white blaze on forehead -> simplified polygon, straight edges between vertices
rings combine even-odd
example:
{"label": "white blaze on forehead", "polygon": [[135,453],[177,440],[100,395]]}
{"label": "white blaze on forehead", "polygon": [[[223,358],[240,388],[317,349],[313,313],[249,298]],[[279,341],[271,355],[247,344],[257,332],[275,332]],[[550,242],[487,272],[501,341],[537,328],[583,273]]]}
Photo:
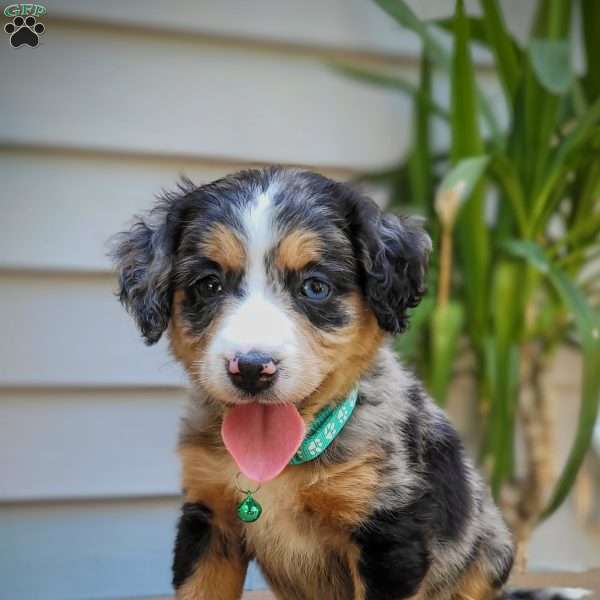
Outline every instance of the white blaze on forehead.
{"label": "white blaze on forehead", "polygon": [[259,194],[254,202],[250,203],[247,210],[243,216],[242,220],[247,240],[247,257],[246,276],[247,292],[262,290],[265,291],[267,286],[267,277],[265,260],[268,252],[272,246],[274,241],[273,228],[273,210],[272,199],[267,191]]}
{"label": "white blaze on forehead", "polygon": [[246,241],[247,262],[243,284],[245,294],[240,303],[225,317],[222,328],[218,335],[217,343],[225,354],[242,353],[254,350],[272,353],[276,356],[288,355],[294,352],[295,326],[289,315],[273,293],[267,276],[266,257],[275,244],[272,195],[272,186],[267,192],[261,193],[249,205],[242,218]]}

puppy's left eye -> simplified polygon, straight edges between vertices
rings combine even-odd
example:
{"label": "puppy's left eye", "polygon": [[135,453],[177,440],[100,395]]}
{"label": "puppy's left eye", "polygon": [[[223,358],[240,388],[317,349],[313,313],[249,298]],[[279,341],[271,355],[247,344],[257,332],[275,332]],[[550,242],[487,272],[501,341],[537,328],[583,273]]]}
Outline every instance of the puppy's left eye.
{"label": "puppy's left eye", "polygon": [[309,277],[303,281],[301,289],[302,294],[311,300],[325,300],[331,295],[331,287],[325,280],[315,277]]}
{"label": "puppy's left eye", "polygon": [[217,275],[208,275],[200,280],[197,284],[196,287],[197,292],[203,297],[207,298],[211,298],[219,295],[223,293],[223,287],[222,283],[220,279]]}

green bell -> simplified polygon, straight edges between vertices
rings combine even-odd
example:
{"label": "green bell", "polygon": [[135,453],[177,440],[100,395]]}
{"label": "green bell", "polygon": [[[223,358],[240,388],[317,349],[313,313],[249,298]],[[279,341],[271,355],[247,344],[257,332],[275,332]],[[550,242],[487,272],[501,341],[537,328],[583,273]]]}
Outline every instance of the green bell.
{"label": "green bell", "polygon": [[243,522],[250,523],[257,521],[262,513],[262,506],[254,499],[250,493],[248,493],[245,499],[237,506],[237,513],[239,517]]}

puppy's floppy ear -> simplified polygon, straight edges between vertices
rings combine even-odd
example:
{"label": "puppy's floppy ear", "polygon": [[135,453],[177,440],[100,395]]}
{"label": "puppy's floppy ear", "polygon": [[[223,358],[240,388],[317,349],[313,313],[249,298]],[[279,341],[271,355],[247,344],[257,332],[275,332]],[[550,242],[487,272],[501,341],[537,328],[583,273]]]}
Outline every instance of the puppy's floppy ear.
{"label": "puppy's floppy ear", "polygon": [[355,194],[353,200],[353,209],[351,213],[352,235],[357,252],[358,259],[362,266],[364,291],[368,303],[374,312],[381,328],[393,334],[403,332],[408,323],[407,310],[416,306],[426,291],[426,276],[428,259],[432,248],[431,239],[421,226],[418,219],[383,213],[373,201],[366,197]]}
{"label": "puppy's floppy ear", "polygon": [[119,283],[118,295],[121,302],[132,315],[148,345],[156,343],[166,328],[170,318],[172,298],[172,275],[174,260],[180,234],[181,198],[166,196],[148,213],[136,221],[128,231],[121,232],[112,238],[110,254],[117,268]]}

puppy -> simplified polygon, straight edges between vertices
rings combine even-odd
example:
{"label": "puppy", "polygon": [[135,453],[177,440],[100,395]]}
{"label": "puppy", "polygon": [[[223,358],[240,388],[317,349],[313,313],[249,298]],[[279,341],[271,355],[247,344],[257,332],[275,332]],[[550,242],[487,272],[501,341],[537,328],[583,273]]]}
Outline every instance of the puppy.
{"label": "puppy", "polygon": [[176,193],[167,195],[147,215],[117,237],[114,255],[119,274],[120,300],[134,317],[148,345],[156,342],[167,330],[172,353],[190,375],[191,393],[179,443],[185,497],[174,551],[173,582],[178,600],[232,600],[240,598],[248,562],[256,558],[276,597],[285,600],[485,600],[495,598],[541,598],[550,596],[502,591],[514,560],[511,537],[481,478],[465,456],[457,433],[412,375],[400,366],[388,342],[407,327],[407,312],[423,297],[430,239],[416,221],[382,213],[375,203],[348,186],[311,172],[274,167],[240,172],[199,188],[185,181]]}

